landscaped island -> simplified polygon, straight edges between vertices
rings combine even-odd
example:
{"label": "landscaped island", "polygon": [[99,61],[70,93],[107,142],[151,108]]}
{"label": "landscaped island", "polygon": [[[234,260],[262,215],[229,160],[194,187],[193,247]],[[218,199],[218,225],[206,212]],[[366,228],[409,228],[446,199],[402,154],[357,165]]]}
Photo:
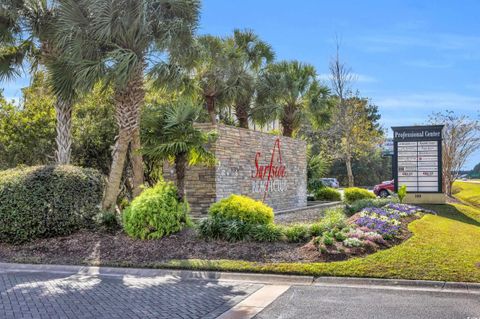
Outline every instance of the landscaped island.
{"label": "landscaped island", "polygon": [[[11,262],[104,265],[117,266],[158,267],[307,274],[316,275],[354,276],[462,281],[480,281],[480,210],[472,206],[457,204],[422,207],[400,204],[397,199],[376,199],[362,191],[348,190],[345,204],[325,211],[309,222],[285,223],[282,215],[274,216],[272,208],[247,197],[234,195],[211,205],[208,218],[194,223],[188,218],[188,207],[177,200],[175,187],[168,182],[143,192],[124,212],[122,222],[110,213],[100,212],[93,216],[88,212],[91,222],[83,218],[74,217],[86,212],[80,210],[74,215],[52,215],[55,210],[47,210],[51,221],[58,224],[63,216],[70,216],[67,233],[59,233],[65,228],[54,228],[54,234],[46,228],[31,229],[29,234],[20,233],[15,238],[13,228],[1,228],[2,232],[10,231],[11,237],[3,237],[4,243],[0,244],[0,262]],[[88,187],[98,182],[95,176],[73,169],[43,168],[31,175],[31,169],[22,173],[29,177],[23,182],[11,171],[3,177],[2,195],[16,189],[28,189],[36,178],[43,179],[46,189],[58,189],[57,182],[67,176],[71,182],[78,177],[82,182],[79,187]],[[22,215],[29,203],[35,203],[34,209],[43,206],[41,198],[35,198],[35,194],[26,192],[23,212],[18,210],[19,221],[37,218],[38,214]],[[72,207],[88,207],[92,211],[90,200],[95,198],[93,190],[92,196],[83,199],[85,206],[81,203],[71,206],[66,202],[58,208],[63,211]],[[21,204],[21,195],[17,194],[14,206]]]}

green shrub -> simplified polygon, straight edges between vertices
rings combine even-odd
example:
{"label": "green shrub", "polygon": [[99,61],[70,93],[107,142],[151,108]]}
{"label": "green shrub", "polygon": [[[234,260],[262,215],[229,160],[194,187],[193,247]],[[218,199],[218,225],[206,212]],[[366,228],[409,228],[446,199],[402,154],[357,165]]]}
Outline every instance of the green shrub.
{"label": "green shrub", "polygon": [[390,203],[399,201],[394,197],[391,198],[380,198],[370,199],[372,198],[356,200],[352,203],[349,205],[347,205],[347,211],[350,216],[358,212],[367,207],[382,207]]}
{"label": "green shrub", "polygon": [[347,237],[342,231],[338,231],[334,233],[334,237],[337,241],[341,242],[345,240]]}
{"label": "green shrub", "polygon": [[314,223],[310,225],[310,234],[313,236],[321,236],[324,230],[322,224],[320,223]]}
{"label": "green shrub", "polygon": [[92,217],[99,212],[99,207],[103,193],[103,178],[99,171],[71,166],[35,166],[12,169],[0,172],[0,241],[19,243],[35,239],[69,234],[83,227],[89,227],[93,225]]}
{"label": "green shrub", "polygon": [[323,244],[327,245],[325,246],[329,246],[333,245],[334,241],[334,239],[331,235],[327,233],[327,234],[324,235],[322,240]]}
{"label": "green shrub", "polygon": [[399,189],[398,190],[398,196],[400,203],[403,203],[403,201],[407,194],[407,186],[405,185],[401,185]]}
{"label": "green shrub", "polygon": [[210,207],[209,214],[212,218],[220,218],[226,220],[231,220],[240,221],[251,224],[265,224],[272,223],[274,218],[273,209],[261,202],[245,196],[237,195],[232,195],[227,198],[221,200]]}
{"label": "green shrub", "polygon": [[214,239],[220,239],[230,241],[237,241],[247,239],[251,232],[252,225],[241,221],[231,220],[227,220],[216,217],[214,218],[209,217],[204,219],[200,222],[198,227],[200,235],[205,238]]}
{"label": "green shrub", "polygon": [[308,225],[298,224],[295,225],[283,226],[283,232],[288,242],[300,242],[308,240],[311,237]]}
{"label": "green shrub", "polygon": [[323,233],[328,232],[334,229],[342,229],[346,227],[346,216],[342,208],[334,208],[325,210],[325,215],[315,227],[318,229],[318,232]]}
{"label": "green shrub", "polygon": [[254,226],[251,228],[250,235],[253,240],[263,242],[271,242],[280,241],[284,235],[281,228],[272,223],[270,224],[263,224]]}
{"label": "green shrub", "polygon": [[337,190],[333,188],[327,187],[323,187],[318,189],[315,191],[315,198],[316,200],[327,201],[340,201],[341,199],[341,193]]}
{"label": "green shrub", "polygon": [[223,227],[222,233],[222,238],[228,241],[240,241],[245,239],[249,236],[251,232],[252,224],[237,220],[223,220],[221,224]]}
{"label": "green shrub", "polygon": [[178,201],[177,190],[173,184],[168,182],[161,182],[151,188],[145,189],[141,194],[132,201],[130,205],[123,213],[123,226],[126,233],[132,237],[142,239],[157,239],[179,231],[190,223],[188,216],[188,203]]}
{"label": "green shrub", "polygon": [[203,218],[198,225],[198,230],[200,235],[205,238],[217,239],[221,239],[223,235],[224,229],[224,221],[218,218]]}
{"label": "green shrub", "polygon": [[352,188],[346,188],[344,191],[344,198],[347,203],[352,203],[357,200],[364,199],[372,198],[376,198],[376,196],[372,193],[365,189],[354,187],[350,187]]}

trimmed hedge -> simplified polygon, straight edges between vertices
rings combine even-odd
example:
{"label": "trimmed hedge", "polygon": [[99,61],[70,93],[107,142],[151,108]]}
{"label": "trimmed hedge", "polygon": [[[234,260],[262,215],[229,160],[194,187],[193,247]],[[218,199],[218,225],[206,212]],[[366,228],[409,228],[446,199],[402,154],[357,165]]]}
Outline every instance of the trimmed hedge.
{"label": "trimmed hedge", "polygon": [[375,194],[372,193],[365,189],[354,187],[350,187],[352,188],[346,188],[344,191],[344,197],[345,201],[349,204],[361,199],[376,198]]}
{"label": "trimmed hedge", "polygon": [[318,188],[314,195],[315,196],[315,200],[328,201],[340,201],[341,199],[341,193],[337,190],[333,188],[329,187]]}
{"label": "trimmed hedge", "polygon": [[232,195],[227,198],[225,198],[213,204],[212,205],[209,210],[209,215],[214,219],[218,218],[224,220],[231,220],[243,222],[249,224],[268,224],[273,222],[274,218],[273,209],[261,202],[246,196],[236,195]]}
{"label": "trimmed hedge", "polygon": [[179,202],[178,197],[177,190],[173,183],[169,182],[160,182],[152,188],[145,189],[139,196],[135,198],[123,213],[123,226],[126,233],[133,238],[144,239],[158,239],[179,231],[190,224],[188,214],[189,208],[187,202]]}
{"label": "trimmed hedge", "polygon": [[103,193],[103,177],[97,170],[70,166],[32,166],[0,171],[0,241],[12,243],[20,243],[39,238],[67,235],[83,227],[88,227],[93,224],[92,217],[98,213]]}

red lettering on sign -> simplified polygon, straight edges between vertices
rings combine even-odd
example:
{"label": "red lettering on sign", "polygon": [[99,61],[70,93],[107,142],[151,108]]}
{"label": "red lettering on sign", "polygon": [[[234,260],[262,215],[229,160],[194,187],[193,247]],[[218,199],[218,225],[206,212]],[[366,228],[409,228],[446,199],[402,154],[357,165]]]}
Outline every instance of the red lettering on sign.
{"label": "red lettering on sign", "polygon": [[283,164],[282,159],[281,149],[280,142],[280,138],[276,138],[270,159],[270,163],[267,165],[261,165],[259,162],[261,158],[261,152],[257,152],[255,156],[255,172],[250,176],[254,179],[258,179],[263,180],[266,178],[266,180],[263,200],[264,200],[268,191],[270,183],[273,179],[280,179],[286,177],[286,166]]}

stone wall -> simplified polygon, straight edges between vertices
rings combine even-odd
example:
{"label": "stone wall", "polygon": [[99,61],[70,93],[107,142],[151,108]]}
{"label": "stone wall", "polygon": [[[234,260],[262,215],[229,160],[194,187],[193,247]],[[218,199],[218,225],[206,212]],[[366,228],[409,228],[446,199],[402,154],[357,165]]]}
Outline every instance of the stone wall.
{"label": "stone wall", "polygon": [[[195,166],[187,168],[186,181],[186,194],[192,210],[192,214],[197,215],[205,214],[212,203],[233,194],[240,194],[249,196],[258,200],[263,200],[277,211],[306,206],[306,143],[300,140],[239,128],[221,125],[199,124],[198,127],[205,130],[217,130],[218,137],[212,148],[217,160],[216,167]],[[167,167],[165,171],[165,177],[169,179],[174,178],[174,171]]]}

